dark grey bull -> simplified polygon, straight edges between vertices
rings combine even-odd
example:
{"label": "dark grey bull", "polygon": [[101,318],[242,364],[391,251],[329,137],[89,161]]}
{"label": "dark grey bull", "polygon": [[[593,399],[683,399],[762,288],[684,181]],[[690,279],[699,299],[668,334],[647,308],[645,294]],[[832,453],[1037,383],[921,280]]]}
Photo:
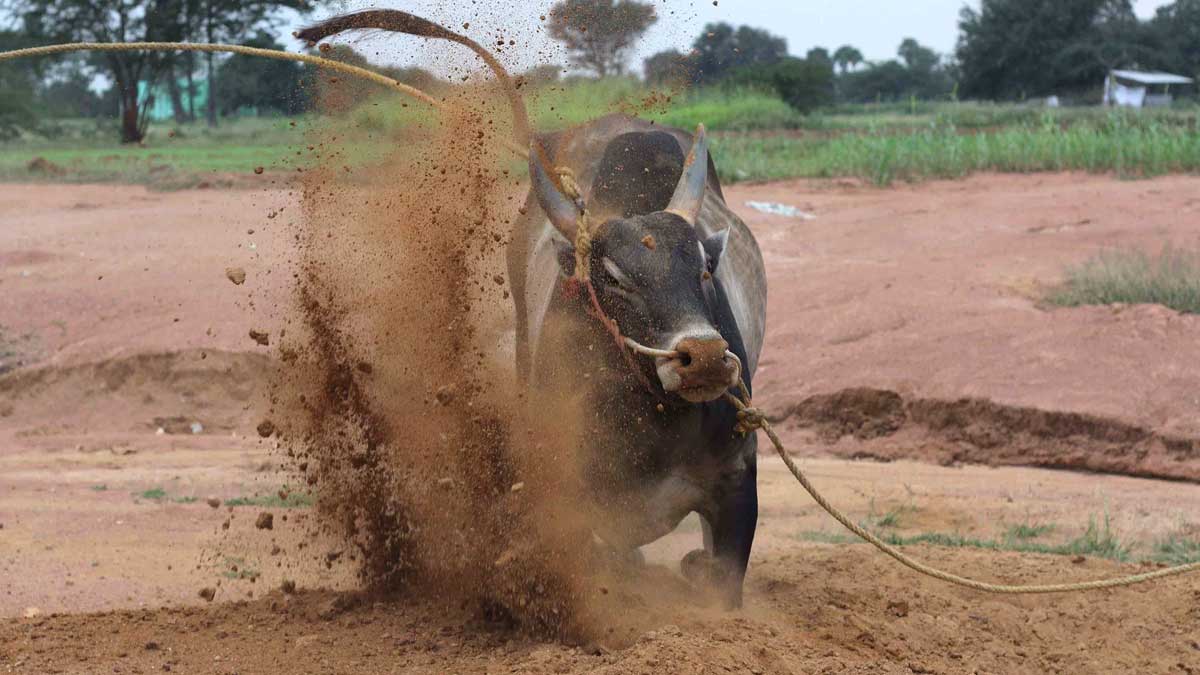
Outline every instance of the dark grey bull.
{"label": "dark grey bull", "polygon": [[[684,572],[695,579],[700,571],[721,589],[728,607],[738,606],[757,521],[756,436],[738,434],[735,408],[721,397],[741,379],[751,388],[765,328],[766,283],[761,253],[747,226],[727,208],[705,138],[622,115],[608,116],[569,130],[530,137],[524,107],[506,72],[488,55],[486,59],[505,86],[514,108],[518,141],[530,144],[531,191],[523,215],[514,226],[507,253],[517,320],[516,358],[519,375],[532,386],[566,396],[583,396],[588,417],[585,473],[593,499],[613,516],[595,525],[596,534],[614,547],[631,551],[670,532],[688,513],[697,512],[703,521],[704,550],[685,557]],[[586,296],[568,292],[575,265],[574,243],[581,204],[586,206],[593,229],[590,269],[599,304],[627,336],[646,346],[676,353],[674,358],[638,356],[633,373],[618,345],[587,311]],[[373,10],[332,19],[297,34],[312,43],[344,30],[372,28],[453,40],[486,55],[482,47],[431,22],[394,10]],[[579,202],[565,195],[548,167],[570,169],[582,193]]]}

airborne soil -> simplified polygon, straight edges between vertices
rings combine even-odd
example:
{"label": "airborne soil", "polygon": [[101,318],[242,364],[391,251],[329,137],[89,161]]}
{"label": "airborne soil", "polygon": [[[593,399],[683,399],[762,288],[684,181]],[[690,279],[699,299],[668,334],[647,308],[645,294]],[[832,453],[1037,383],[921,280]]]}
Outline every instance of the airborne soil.
{"label": "airborne soil", "polygon": [[[489,614],[417,593],[365,597],[357,594],[356,551],[316,527],[306,492],[272,439],[258,434],[268,374],[277,358],[297,256],[287,224],[300,216],[299,193],[263,175],[260,189],[156,193],[132,186],[0,186],[0,617],[0,671],[33,673],[154,672],[581,672],[1200,672],[1200,591],[1189,577],[1138,588],[1066,597],[997,598],[951,588],[907,572],[863,545],[849,545],[771,455],[761,457],[761,515],[745,610],[725,614],[689,590],[674,570],[700,537],[694,520],[647,550],[647,568],[629,570],[628,613],[645,617],[607,639],[578,645],[535,639]],[[1091,524],[1117,537],[1131,561],[957,547],[908,546],[917,556],[958,573],[1015,583],[1077,580],[1142,570],[1156,543],[1200,534],[1200,319],[1154,306],[1049,309],[1039,299],[1067,266],[1113,246],[1200,246],[1200,178],[1174,177],[1129,182],[1101,175],[983,176],[882,190],[843,182],[795,182],[731,187],[726,194],[762,242],[770,281],[769,329],[756,389],[787,443],[834,502],[856,517],[897,535],[945,532],[995,542],[1017,525],[1036,530],[1049,546],[1079,539]],[[783,201],[815,216],[811,221],[761,214],[748,201]],[[245,270],[244,283],[230,283],[230,268]]]}

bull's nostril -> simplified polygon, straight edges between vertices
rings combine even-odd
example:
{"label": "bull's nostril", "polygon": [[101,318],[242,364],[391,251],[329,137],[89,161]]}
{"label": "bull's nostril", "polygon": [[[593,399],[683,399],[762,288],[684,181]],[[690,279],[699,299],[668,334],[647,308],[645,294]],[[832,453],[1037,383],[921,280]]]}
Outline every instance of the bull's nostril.
{"label": "bull's nostril", "polygon": [[680,363],[682,367],[687,367],[691,365],[692,360],[691,356],[687,353],[683,351],[678,358]]}

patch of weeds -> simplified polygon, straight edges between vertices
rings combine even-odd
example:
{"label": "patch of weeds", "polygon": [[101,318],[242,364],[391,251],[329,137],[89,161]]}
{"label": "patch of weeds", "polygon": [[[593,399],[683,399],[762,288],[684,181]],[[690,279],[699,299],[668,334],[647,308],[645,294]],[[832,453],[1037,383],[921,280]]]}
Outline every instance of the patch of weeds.
{"label": "patch of weeds", "polygon": [[917,509],[910,504],[897,506],[884,513],[879,514],[876,509],[874,499],[871,499],[867,518],[860,524],[868,528],[899,528],[901,520],[904,515],[910,513],[915,513]]}
{"label": "patch of weeds", "polygon": [[137,492],[131,493],[136,497],[147,500],[160,501],[167,498],[167,493],[162,487],[156,487],[139,493]]}
{"label": "patch of weeds", "polygon": [[1046,300],[1053,305],[1066,306],[1125,304],[1159,304],[1183,313],[1200,314],[1200,251],[1186,251],[1166,247],[1158,256],[1152,257],[1143,252],[1134,250],[1106,251],[1067,271],[1065,283],[1047,293]]}
{"label": "patch of weeds", "polygon": [[1200,541],[1174,534],[1158,541],[1154,544],[1151,560],[1170,565],[1179,565],[1200,562]]}
{"label": "patch of weeds", "polygon": [[261,574],[258,570],[248,567],[244,558],[226,556],[224,559],[224,569],[220,572],[221,576],[227,579],[246,579],[253,580],[258,578]]}
{"label": "patch of weeds", "polygon": [[[923,544],[954,548],[973,548],[986,550],[1071,556],[1089,556],[1123,562],[1130,560],[1132,545],[1123,543],[1111,528],[1110,520],[1106,515],[1102,522],[1092,517],[1085,532],[1078,537],[1062,544],[1048,544],[1010,536],[1000,539],[983,539],[955,533],[923,533],[907,536],[892,532],[873,532],[877,537],[891,546],[902,547]],[[821,532],[803,532],[798,537],[806,541],[835,544],[866,543],[851,534]],[[1037,526],[1028,528],[1029,533],[1040,531],[1039,537],[1054,526]],[[1200,558],[1200,542],[1193,554]]]}
{"label": "patch of weeds", "polygon": [[248,506],[282,508],[302,508],[312,506],[314,501],[310,494],[299,492],[282,492],[268,495],[258,495],[250,497],[238,497],[224,501],[224,506],[235,507]]}
{"label": "patch of weeds", "polygon": [[197,502],[199,498],[195,496],[187,496],[174,498],[171,500],[176,503],[183,504],[189,504]]}
{"label": "patch of weeds", "polygon": [[1004,535],[1005,540],[1012,541],[1027,541],[1040,538],[1045,535],[1052,533],[1057,528],[1052,524],[1023,524],[1011,525],[1006,531]]}
{"label": "patch of weeds", "polygon": [[108,486],[105,484],[99,484],[93,485],[90,489],[97,492],[102,492],[108,490]]}

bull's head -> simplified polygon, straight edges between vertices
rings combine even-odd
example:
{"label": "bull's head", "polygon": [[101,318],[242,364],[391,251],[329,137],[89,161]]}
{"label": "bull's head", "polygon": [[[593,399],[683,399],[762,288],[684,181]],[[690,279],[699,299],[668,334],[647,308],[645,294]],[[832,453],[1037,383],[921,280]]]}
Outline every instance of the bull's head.
{"label": "bull's head", "polygon": [[[622,333],[642,344],[679,354],[675,358],[657,357],[654,370],[664,391],[694,403],[712,401],[737,384],[740,367],[734,358],[727,357],[728,344],[717,329],[718,294],[714,277],[727,241],[728,230],[702,239],[696,227],[707,182],[707,142],[703,125],[697,131],[672,198],[666,210],[624,218],[612,218],[592,228],[591,278],[603,311],[620,325]],[[559,260],[565,274],[574,274],[576,236],[581,206],[563,194],[547,174],[537,147],[529,159],[533,190],[547,217],[571,244],[561,244]]]}

